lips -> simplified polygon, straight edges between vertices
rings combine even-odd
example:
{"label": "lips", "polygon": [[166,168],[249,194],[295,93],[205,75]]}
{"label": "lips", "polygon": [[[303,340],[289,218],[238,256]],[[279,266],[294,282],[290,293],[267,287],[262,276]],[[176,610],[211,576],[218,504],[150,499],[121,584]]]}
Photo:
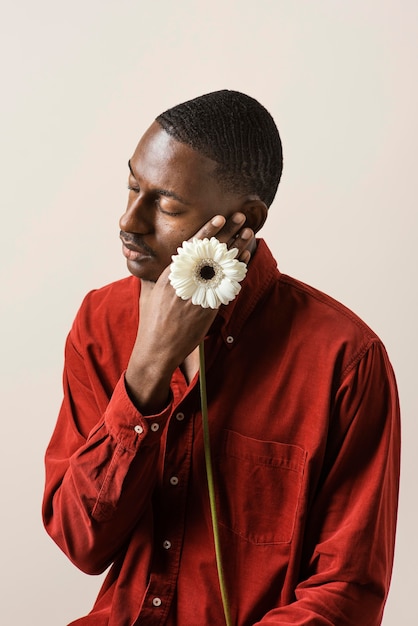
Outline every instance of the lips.
{"label": "lips", "polygon": [[143,252],[139,251],[132,250],[123,245],[122,250],[122,252],[126,259],[130,261],[134,261],[138,262],[139,261],[146,256]]}
{"label": "lips", "polygon": [[125,257],[131,261],[135,261],[146,256],[154,256],[153,250],[143,242],[138,242],[138,240],[135,241],[132,237],[127,237],[126,234],[121,232],[120,237],[123,245],[122,247],[122,251]]}

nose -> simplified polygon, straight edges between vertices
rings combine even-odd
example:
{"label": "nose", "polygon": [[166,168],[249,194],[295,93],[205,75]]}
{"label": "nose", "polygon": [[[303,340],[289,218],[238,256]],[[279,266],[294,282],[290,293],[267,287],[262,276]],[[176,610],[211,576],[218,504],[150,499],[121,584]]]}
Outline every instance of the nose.
{"label": "nose", "polygon": [[140,194],[136,194],[132,197],[133,192],[130,192],[126,210],[119,220],[119,226],[122,231],[140,234],[148,234],[152,229],[151,212],[144,197]]}

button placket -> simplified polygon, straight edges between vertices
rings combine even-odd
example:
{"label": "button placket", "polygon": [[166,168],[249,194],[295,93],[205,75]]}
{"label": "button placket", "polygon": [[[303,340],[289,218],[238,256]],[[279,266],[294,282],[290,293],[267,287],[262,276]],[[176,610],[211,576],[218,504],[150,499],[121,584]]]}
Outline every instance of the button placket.
{"label": "button placket", "polygon": [[[150,571],[150,582],[147,593],[148,616],[150,620],[162,619],[171,603],[175,590],[175,582],[179,569],[182,540],[181,526],[180,521],[184,518],[187,491],[186,486],[191,464],[193,420],[187,419],[185,413],[179,411],[173,413],[172,419],[168,425],[165,449],[164,470],[159,491],[158,524],[159,528],[157,541],[160,547],[155,556],[155,571]],[[152,432],[152,423],[148,426]],[[144,604],[144,616],[147,614]],[[181,439],[182,445],[178,446]]]}

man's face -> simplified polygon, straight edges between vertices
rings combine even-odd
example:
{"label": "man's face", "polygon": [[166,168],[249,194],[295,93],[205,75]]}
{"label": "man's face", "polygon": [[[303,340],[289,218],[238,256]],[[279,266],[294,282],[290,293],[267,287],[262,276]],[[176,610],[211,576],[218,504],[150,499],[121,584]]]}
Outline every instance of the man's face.
{"label": "man's face", "polygon": [[213,175],[216,166],[215,162],[176,140],[166,133],[158,123],[154,122],[141,139],[130,161],[129,192],[127,209],[120,220],[121,238],[128,268],[133,275],[144,280],[155,282],[163,271],[171,262],[171,257],[182,243],[193,236],[199,229],[215,215],[222,215],[228,217],[240,209],[243,200],[242,196],[224,192]]}

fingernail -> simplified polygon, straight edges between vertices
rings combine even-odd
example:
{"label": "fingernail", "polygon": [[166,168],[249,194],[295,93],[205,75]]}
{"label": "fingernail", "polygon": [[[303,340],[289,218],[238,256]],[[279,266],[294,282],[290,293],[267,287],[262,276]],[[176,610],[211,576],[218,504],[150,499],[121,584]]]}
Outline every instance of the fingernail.
{"label": "fingernail", "polygon": [[236,224],[240,224],[244,222],[245,220],[245,215],[242,213],[235,213],[232,217],[232,221]]}
{"label": "fingernail", "polygon": [[211,221],[211,224],[216,227],[219,227],[223,225],[225,221],[225,218],[221,216],[217,215],[219,216],[215,216]]}
{"label": "fingernail", "polygon": [[249,229],[247,228],[243,230],[240,235],[243,240],[245,240],[250,239],[252,235],[252,231]]}

